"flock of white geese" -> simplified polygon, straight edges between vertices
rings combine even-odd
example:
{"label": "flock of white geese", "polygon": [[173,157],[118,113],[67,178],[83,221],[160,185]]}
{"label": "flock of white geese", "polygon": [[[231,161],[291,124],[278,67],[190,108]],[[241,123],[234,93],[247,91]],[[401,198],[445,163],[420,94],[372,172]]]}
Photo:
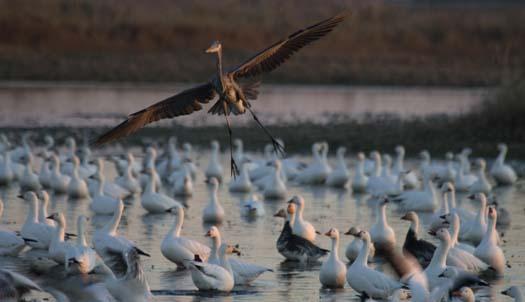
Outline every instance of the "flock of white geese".
{"label": "flock of white geese", "polygon": [[[242,253],[237,246],[223,243],[218,225],[229,215],[223,209],[217,193],[219,186],[227,186],[231,192],[251,193],[243,203],[243,215],[256,217],[265,215],[263,199],[287,200],[286,206],[273,216],[284,218],[284,226],[276,242],[277,251],[288,261],[307,263],[322,262],[319,272],[319,282],[325,288],[343,288],[348,285],[364,299],[389,300],[407,299],[432,302],[452,299],[475,301],[480,290],[490,286],[487,281],[503,277],[510,268],[500,245],[505,242],[495,226],[510,225],[510,214],[499,206],[492,193],[493,186],[512,186],[518,180],[513,168],[505,163],[507,148],[505,144],[498,144],[499,154],[488,171],[484,159],[469,160],[471,149],[465,149],[458,154],[447,153],[445,162],[432,162],[429,151],[421,151],[418,169],[407,170],[404,165],[405,150],[401,145],[395,149],[396,158],[374,151],[367,156],[357,153],[355,169],[350,171],[343,146],[337,149],[336,167],[328,163],[328,143],[317,143],[312,146],[312,161],[306,164],[295,158],[277,158],[271,145],[266,147],[262,159],[245,153],[240,139],[235,141],[234,161],[241,164],[240,175],[228,181],[224,175],[228,174],[221,165],[219,143],[213,140],[207,167],[201,172],[194,160],[194,152],[190,144],[184,143],[181,151],[172,137],[163,148],[147,147],[141,160],[136,160],[132,152],[119,156],[94,157],[88,145],[78,147],[74,138],[67,138],[64,146],[56,146],[53,137],[46,135],[43,144],[33,144],[26,133],[17,146],[4,135],[0,135],[0,186],[18,186],[27,209],[27,218],[19,231],[0,224],[0,256],[5,257],[20,257],[34,250],[41,250],[39,256],[27,260],[34,271],[62,281],[60,286],[38,283],[12,270],[0,269],[0,301],[19,301],[31,291],[46,291],[58,301],[74,301],[79,294],[85,301],[148,301],[153,298],[141,262],[141,257],[150,257],[149,253],[134,242],[119,234],[119,223],[125,212],[124,201],[130,196],[140,196],[141,205],[148,213],[171,213],[176,221],[162,241],[159,252],[180,269],[189,269],[194,286],[200,290],[230,292],[235,286],[249,284],[266,272],[273,272],[270,268],[242,261],[229,256]],[[343,234],[355,237],[345,249],[346,264],[339,255],[340,231],[333,227],[323,234],[333,242],[329,250],[318,247],[316,237],[321,233],[302,216],[309,203],[301,195],[289,196],[288,187],[294,185],[323,185],[350,189],[356,194],[368,193],[375,204],[376,221],[368,230],[353,226]],[[210,197],[202,212],[202,222],[213,224],[206,233],[211,242],[210,246],[181,234],[186,210],[178,197],[190,196],[203,171]],[[111,216],[103,227],[94,231],[90,244],[85,232],[85,225],[92,215],[88,213],[78,216],[76,234],[70,233],[63,213],[48,213],[49,198],[59,194],[88,201],[93,214]],[[410,222],[401,250],[396,248],[396,234],[388,222],[385,208],[393,203],[406,214],[401,218]],[[456,205],[456,192],[465,192],[476,206],[477,212]],[[104,164],[108,162],[114,165],[119,174],[115,179],[106,179]],[[374,268],[374,263],[387,261],[393,268],[393,273],[385,273]],[[522,299],[519,288],[512,287],[502,292],[518,301]],[[82,293],[71,293],[69,282],[81,282]],[[420,237],[424,225],[435,239],[431,242]],[[170,187],[175,196],[169,196],[160,189]],[[0,218],[4,205],[0,199]],[[425,223],[420,222],[421,215],[425,215]]]}

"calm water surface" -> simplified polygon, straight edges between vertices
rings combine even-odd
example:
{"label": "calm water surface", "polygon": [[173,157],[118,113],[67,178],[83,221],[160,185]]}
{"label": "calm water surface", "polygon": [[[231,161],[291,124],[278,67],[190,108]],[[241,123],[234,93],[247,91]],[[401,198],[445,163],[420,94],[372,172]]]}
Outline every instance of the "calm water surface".
{"label": "calm water surface", "polygon": [[[285,201],[263,201],[267,215],[250,221],[240,216],[240,201],[242,196],[229,194],[227,186],[220,186],[219,198],[226,211],[226,220],[220,227],[224,243],[239,244],[243,253],[242,260],[266,266],[273,269],[274,273],[265,273],[249,287],[235,289],[231,294],[212,297],[199,295],[192,283],[190,275],[187,271],[176,271],[176,266],[164,258],[160,252],[160,243],[175,219],[170,214],[154,215],[149,214],[141,207],[139,198],[131,202],[127,206],[119,229],[120,233],[137,242],[141,248],[151,253],[152,258],[144,258],[144,269],[152,290],[156,293],[156,301],[327,301],[358,300],[354,291],[350,287],[335,292],[321,289],[318,277],[320,265],[302,266],[297,264],[283,263],[284,258],[276,251],[275,243],[283,224],[282,220],[273,217],[273,213],[285,206]],[[302,193],[307,203],[304,215],[320,232],[325,232],[331,227],[335,227],[345,232],[350,226],[358,225],[368,228],[374,221],[373,208],[367,196],[356,196],[347,191],[335,190],[322,187],[317,188],[293,186],[289,188],[289,196]],[[501,283],[495,285],[494,300],[506,300],[499,293],[504,286],[512,285],[525,286],[525,235],[525,215],[524,208],[525,190],[521,181],[516,187],[495,190],[502,206],[508,209],[512,216],[512,225],[505,235],[506,242],[503,247],[507,258],[512,266],[507,272]],[[201,173],[195,184],[195,195],[186,201],[188,205],[183,231],[183,235],[208,244],[204,234],[208,228],[202,224],[201,213],[208,199],[207,189]],[[17,198],[17,186],[2,190],[1,195],[5,203],[5,211],[1,221],[12,229],[19,230],[25,220],[27,205],[25,201]],[[76,217],[80,214],[94,215],[89,209],[89,201],[69,201],[64,197],[54,196],[50,204],[50,212],[63,211],[67,218],[69,232],[76,232]],[[388,218],[397,235],[398,244],[402,244],[409,224],[399,219],[404,214],[396,210],[396,204],[388,207]],[[27,273],[27,265],[15,258],[0,258],[0,265],[22,272]],[[93,217],[88,232],[90,238],[95,226],[101,225],[109,218],[105,217]],[[344,249],[351,240],[348,236],[342,236],[339,254],[344,260]],[[326,236],[318,236],[317,243],[328,249],[331,244]],[[108,179],[115,175],[113,165],[106,164],[106,174]],[[208,158],[204,157],[200,159],[200,168],[206,166]],[[472,208],[469,202],[460,196],[460,202],[467,207]],[[224,168],[228,166],[225,159]]]}

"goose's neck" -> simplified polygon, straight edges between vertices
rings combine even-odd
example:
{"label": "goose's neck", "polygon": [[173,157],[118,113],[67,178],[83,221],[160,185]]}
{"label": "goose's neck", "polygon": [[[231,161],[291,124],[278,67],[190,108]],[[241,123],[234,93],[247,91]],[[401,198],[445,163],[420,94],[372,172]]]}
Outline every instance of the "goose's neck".
{"label": "goose's neck", "polygon": [[38,223],[38,212],[37,201],[32,201],[30,206],[28,212],[26,220],[34,223]]}
{"label": "goose's neck", "polygon": [[75,163],[73,171],[73,178],[78,179],[79,177],[79,167],[78,163]]}
{"label": "goose's neck", "polygon": [[434,267],[445,268],[446,266],[446,260],[450,247],[450,239],[445,239],[447,240],[442,240],[436,249],[429,265],[429,267]]}
{"label": "goose's neck", "polygon": [[77,223],[78,234],[77,235],[77,244],[81,246],[88,247],[87,242],[85,234],[85,228],[84,221],[85,220],[79,219]]}
{"label": "goose's neck", "polygon": [[374,161],[375,163],[375,171],[374,169],[375,176],[381,176],[381,170],[382,166],[381,159],[378,155],[378,157],[376,157]]}
{"label": "goose's neck", "polygon": [[105,180],[104,176],[102,176],[99,172],[98,186],[97,191],[97,195],[99,196],[103,196],[104,194],[104,188]]}
{"label": "goose's neck", "polygon": [[442,208],[442,212],[443,214],[447,214],[451,211],[450,210],[454,208],[451,201],[452,198],[449,198],[448,194],[450,193],[446,192],[443,195],[441,206]]}
{"label": "goose's neck", "polygon": [[211,253],[210,257],[213,256],[217,258],[219,257],[218,252],[219,249],[221,245],[222,244],[220,235],[218,235],[214,237],[213,236],[212,241]]}
{"label": "goose's neck", "polygon": [[496,221],[493,219],[489,219],[488,224],[487,230],[484,238],[482,239],[485,241],[489,242],[493,244],[497,244],[496,239],[496,230],[495,225],[496,227]]}
{"label": "goose's neck", "polygon": [[369,257],[370,241],[368,240],[363,240],[363,244],[359,253],[354,263],[358,264],[362,266],[367,266],[368,258]]}
{"label": "goose's neck", "polygon": [[376,218],[376,222],[378,225],[385,226],[387,225],[386,214],[386,205],[381,205],[377,207],[377,211],[376,213],[377,217]]}
{"label": "goose's neck", "polygon": [[336,260],[340,259],[339,258],[338,254],[339,244],[339,237],[334,237],[336,238],[332,238],[331,243],[331,247],[330,258]]}
{"label": "goose's neck", "polygon": [[153,172],[150,174],[148,174],[148,181],[146,186],[145,193],[149,193],[150,194],[155,193],[155,180],[153,176]]}
{"label": "goose's neck", "polygon": [[41,223],[46,223],[48,215],[47,211],[48,201],[45,199],[44,198],[40,204],[39,214],[38,215],[40,224]]}
{"label": "goose's neck", "polygon": [[453,192],[448,192],[450,193],[446,194],[448,203],[448,210],[451,210],[456,208],[456,198],[454,190]]}
{"label": "goose's neck", "polygon": [[169,232],[170,235],[175,238],[180,236],[181,231],[183,223],[184,218],[179,215],[175,218],[175,221]]}
{"label": "goose's neck", "polygon": [[460,231],[459,217],[455,216],[450,226],[451,236],[451,244],[452,248],[454,246],[458,243],[459,229]]}
{"label": "goose's neck", "polygon": [[485,215],[486,217],[486,201],[482,200],[480,202],[480,207],[476,217],[476,221],[481,225],[486,224]]}
{"label": "goose's neck", "polygon": [[496,160],[497,163],[499,164],[503,164],[505,160],[507,152],[507,148],[502,148],[500,151],[500,152]]}
{"label": "goose's neck", "polygon": [[121,218],[122,214],[122,209],[120,205],[117,205],[117,206],[113,215],[110,221],[108,221],[104,228],[105,231],[110,234],[116,234]]}
{"label": "goose's neck", "polygon": [[225,269],[233,276],[233,271],[230,263],[227,256],[224,252],[225,251],[220,251],[219,256],[219,260],[221,264],[221,266]]}
{"label": "goose's neck", "polygon": [[419,239],[419,219],[416,217],[414,217],[414,218],[411,222],[410,228],[414,233],[415,236],[418,241]]}
{"label": "goose's neck", "polygon": [[295,222],[295,213],[290,214],[289,212],[286,217],[286,221],[288,221],[291,227]]}
{"label": "goose's neck", "polygon": [[56,233],[55,238],[52,239],[56,242],[62,242],[64,241],[65,233],[65,222],[63,219],[59,219],[58,223],[57,221]]}
{"label": "goose's neck", "polygon": [[396,159],[396,168],[398,171],[396,172],[402,172],[404,169],[404,154],[403,152],[399,152]]}
{"label": "goose's neck", "polygon": [[364,162],[363,160],[359,160],[357,168],[358,172],[358,174],[364,176]]}

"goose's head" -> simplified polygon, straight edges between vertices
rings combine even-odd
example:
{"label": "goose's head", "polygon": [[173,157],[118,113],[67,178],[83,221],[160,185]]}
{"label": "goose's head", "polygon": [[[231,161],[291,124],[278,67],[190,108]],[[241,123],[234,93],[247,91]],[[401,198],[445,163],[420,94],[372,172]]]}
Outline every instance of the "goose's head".
{"label": "goose's head", "polygon": [[178,217],[183,217],[184,215],[184,209],[182,207],[178,206],[174,206],[166,210],[166,212],[170,213]]}
{"label": "goose's head", "polygon": [[221,43],[217,40],[218,41],[214,41],[209,48],[204,51],[207,53],[217,53],[221,51],[222,47]]}
{"label": "goose's head", "polygon": [[348,231],[344,233],[344,235],[348,235],[357,236],[360,231],[359,229],[355,227],[351,227]]}
{"label": "goose's head", "polygon": [[67,139],[66,137],[66,142],[65,142],[67,147],[70,149],[72,149],[76,147],[76,143],[73,137],[68,137]]}
{"label": "goose's head", "polygon": [[520,289],[516,286],[512,286],[501,292],[501,294],[514,298],[516,298],[521,297],[521,293]]}
{"label": "goose's head", "polygon": [[146,149],[146,153],[150,158],[153,157],[153,158],[156,157],[157,153],[156,149],[152,146],[150,146]]}
{"label": "goose's head", "polygon": [[399,145],[395,147],[395,152],[400,155],[404,155],[405,153],[405,148],[401,145]]}
{"label": "goose's head", "polygon": [[484,193],[480,192],[481,193],[472,194],[467,197],[468,199],[478,201],[481,203],[485,203],[486,205],[487,200],[486,195]]}
{"label": "goose's head", "polygon": [[345,154],[347,150],[345,147],[339,147],[337,150],[337,156],[339,157],[343,157]]}
{"label": "goose's head", "polygon": [[53,137],[49,135],[45,135],[44,140],[46,144],[46,145],[50,147],[54,145],[54,141]]}
{"label": "goose's head", "polygon": [[361,230],[355,235],[354,236],[364,241],[370,242],[371,240],[371,238],[369,232],[365,231],[366,230]]}
{"label": "goose's head", "polygon": [[445,228],[441,228],[434,232],[429,230],[429,234],[434,236],[440,240],[440,241],[445,242],[450,241],[450,235],[449,231]]}
{"label": "goose's head", "polygon": [[63,223],[65,220],[64,215],[62,213],[59,212],[53,213],[47,217],[45,218],[53,220],[59,223]]}
{"label": "goose's head", "polygon": [[302,196],[296,195],[297,196],[293,196],[288,202],[290,204],[294,204],[298,207],[300,208],[304,207],[304,198],[303,200]]}
{"label": "goose's head", "polygon": [[447,161],[452,161],[454,158],[454,154],[451,152],[447,152],[445,155],[445,157]]}
{"label": "goose's head", "polygon": [[357,157],[358,161],[363,162],[365,159],[365,154],[363,152],[359,152],[357,155]]}
{"label": "goose's head", "polygon": [[82,224],[83,225],[87,223],[90,219],[90,218],[83,215],[79,215],[77,219],[78,219],[78,224]]}
{"label": "goose's head", "polygon": [[452,279],[458,276],[459,272],[456,267],[451,266],[447,266],[443,272],[437,277],[441,278],[445,278]]}
{"label": "goose's head", "polygon": [[38,199],[36,194],[32,191],[27,191],[22,196],[18,196],[20,197],[24,199],[24,200],[29,202],[34,203],[38,202]]}
{"label": "goose's head", "polygon": [[238,139],[236,139],[233,141],[233,145],[237,148],[241,148],[243,147],[243,143],[242,140]]}
{"label": "goose's head", "polygon": [[455,188],[454,190],[454,185],[450,182],[446,182],[442,185],[441,190],[441,192],[444,193],[454,192]]}
{"label": "goose's head", "polygon": [[273,217],[277,217],[286,218],[286,211],[285,209],[281,209],[273,215]]}
{"label": "goose's head", "polygon": [[216,177],[211,177],[208,181],[211,186],[211,189],[214,190],[219,187],[219,182]]}
{"label": "goose's head", "polygon": [[459,291],[455,291],[451,294],[456,297],[457,297],[462,301],[471,302],[475,301],[475,297],[473,292],[471,288],[464,286],[466,287],[462,287]]}
{"label": "goose's head", "polygon": [[378,206],[384,206],[390,202],[389,198],[387,197],[389,196],[380,196],[378,200]]}
{"label": "goose's head", "polygon": [[507,151],[508,148],[506,144],[504,143],[499,143],[497,146],[498,150],[501,151]]}
{"label": "goose's head", "polygon": [[211,226],[209,230],[206,232],[205,237],[216,238],[220,237],[220,232],[216,226]]}
{"label": "goose's head", "polygon": [[215,150],[219,150],[219,146],[220,146],[218,141],[217,140],[213,140],[211,143],[211,146],[212,150],[217,151]]}
{"label": "goose's head", "polygon": [[42,200],[43,203],[48,203],[49,201],[49,195],[47,191],[43,190],[39,190],[37,193],[38,198]]}
{"label": "goose's head", "polygon": [[426,150],[424,150],[419,153],[421,154],[419,154],[421,159],[427,161],[425,160],[430,160],[430,153]]}
{"label": "goose's head", "polygon": [[192,147],[191,144],[187,143],[184,143],[183,145],[183,149],[186,153],[190,153],[192,151]]}
{"label": "goose's head", "polygon": [[289,203],[287,207],[287,213],[291,215],[295,214],[296,212],[296,207],[294,203]]}
{"label": "goose's head", "polygon": [[486,167],[486,163],[484,159],[478,158],[474,163],[474,167],[478,169],[480,171],[484,171]]}
{"label": "goose's head", "polygon": [[465,149],[464,147],[461,153],[462,154],[467,157],[472,153],[472,149],[467,147]]}
{"label": "goose's head", "polygon": [[230,245],[223,243],[220,248],[220,253],[225,255],[229,255],[236,254],[239,256],[241,256],[241,252],[236,246]]}
{"label": "goose's head", "polygon": [[488,218],[494,221],[496,221],[497,217],[497,211],[494,207],[490,206],[488,209]]}
{"label": "goose's head", "polygon": [[388,154],[384,154],[383,156],[383,160],[386,167],[391,166],[392,162],[392,159],[390,155]]}
{"label": "goose's head", "polygon": [[401,217],[401,220],[412,221],[410,222],[415,221],[419,218],[415,212],[411,211],[410,211],[405,214],[405,215]]}
{"label": "goose's head", "polygon": [[335,228],[331,228],[331,229],[327,231],[324,235],[333,239],[339,238],[339,231]]}
{"label": "goose's head", "polygon": [[371,151],[370,154],[370,158],[374,160],[380,160],[381,158],[381,156],[379,152],[377,151]]}

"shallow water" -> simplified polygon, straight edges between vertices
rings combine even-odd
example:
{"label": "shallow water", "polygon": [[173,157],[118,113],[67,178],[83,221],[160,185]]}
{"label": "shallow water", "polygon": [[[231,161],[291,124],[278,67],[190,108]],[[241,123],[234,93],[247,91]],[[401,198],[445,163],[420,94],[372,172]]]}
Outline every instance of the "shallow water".
{"label": "shallow water", "polygon": [[[435,114],[457,114],[471,110],[482,100],[485,89],[463,88],[393,87],[269,85],[262,85],[260,97],[254,103],[254,108],[265,123],[311,121],[318,123],[327,122],[336,114],[357,118],[361,118],[367,114],[394,114],[405,118]],[[0,101],[2,108],[0,115],[0,127],[19,126],[111,126],[118,122],[125,116],[192,86],[191,85],[145,84],[108,84],[94,83],[90,84],[70,83],[7,82],[0,84]],[[179,117],[174,121],[184,125],[222,125],[225,121],[220,117],[207,115],[202,113]],[[236,117],[236,125],[253,121],[248,115]]]}
{"label": "shallow water", "polygon": [[[150,285],[158,301],[329,301],[358,300],[354,291],[347,286],[344,290],[333,291],[321,289],[318,277],[320,264],[305,266],[283,262],[284,258],[276,250],[275,243],[283,224],[282,219],[272,217],[273,213],[285,206],[285,201],[264,201],[266,216],[252,220],[240,217],[240,196],[229,193],[226,184],[219,189],[219,198],[226,211],[226,220],[220,227],[224,243],[239,244],[243,254],[240,259],[273,268],[274,273],[265,273],[250,286],[236,289],[230,294],[211,295],[197,293],[188,271],[177,271],[175,266],[160,254],[160,243],[174,220],[171,214],[151,215],[142,208],[138,199],[128,203],[119,229],[120,233],[137,242],[142,249],[151,253],[152,258],[144,258],[143,266]],[[319,187],[289,186],[289,195],[302,194],[307,203],[304,215],[320,232],[325,232],[332,226],[344,232],[351,226],[369,227],[374,221],[372,206],[367,196],[356,196],[347,191]],[[512,268],[507,270],[504,279],[494,286],[494,300],[505,300],[498,292],[510,285],[525,286],[525,238],[522,233],[525,228],[524,209],[525,190],[521,181],[516,187],[496,189],[496,194],[501,205],[509,210],[512,216],[512,225],[505,235],[506,242],[503,248]],[[188,207],[182,234],[208,244],[207,239],[203,236],[207,229],[202,223],[201,212],[208,199],[207,189],[201,172],[195,184],[195,195],[187,201]],[[25,219],[27,203],[17,197],[17,186],[0,190],[5,206],[5,211],[1,221],[13,230],[19,230]],[[69,201],[65,198],[52,196],[49,212],[63,211],[67,219],[69,232],[76,232],[76,218],[78,214],[94,215],[89,209],[89,200]],[[397,235],[398,245],[402,244],[409,224],[399,219],[403,213],[399,212],[396,205],[389,205],[388,218]],[[0,266],[27,273],[27,265],[18,258],[0,258]],[[88,231],[90,238],[94,226],[102,225],[108,217],[92,217]],[[344,248],[353,239],[343,235],[338,255],[344,260]],[[329,248],[329,238],[319,235],[317,241],[322,247]],[[106,164],[106,175],[109,180],[116,174],[111,164]],[[207,160],[204,155],[200,160],[200,168],[206,167]],[[463,206],[471,207],[469,202],[459,196]],[[228,167],[225,155],[223,167]],[[46,277],[35,277],[39,281]],[[428,235],[422,234],[428,240]]]}

